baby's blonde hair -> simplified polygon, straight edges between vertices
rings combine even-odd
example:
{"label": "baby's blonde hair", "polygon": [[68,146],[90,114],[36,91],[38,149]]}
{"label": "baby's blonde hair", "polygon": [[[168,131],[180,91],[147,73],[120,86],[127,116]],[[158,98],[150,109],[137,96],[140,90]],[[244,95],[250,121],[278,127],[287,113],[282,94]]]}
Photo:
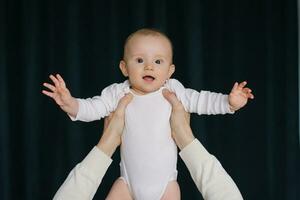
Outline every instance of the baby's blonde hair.
{"label": "baby's blonde hair", "polygon": [[173,55],[173,46],[171,41],[167,35],[161,31],[157,29],[153,28],[142,28],[132,33],[126,38],[123,49],[123,59],[125,56],[125,50],[127,45],[131,38],[132,39],[135,35],[152,36],[160,36],[166,38],[169,43],[171,47],[171,52]]}

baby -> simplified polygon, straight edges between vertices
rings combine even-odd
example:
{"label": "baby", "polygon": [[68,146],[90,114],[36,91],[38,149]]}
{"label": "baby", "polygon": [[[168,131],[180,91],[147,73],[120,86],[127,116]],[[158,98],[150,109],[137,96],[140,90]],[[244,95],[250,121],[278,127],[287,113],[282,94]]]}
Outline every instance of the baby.
{"label": "baby", "polygon": [[99,120],[114,111],[120,98],[130,92],[134,98],[126,108],[125,119],[125,127],[122,136],[120,170],[122,175],[117,179],[106,199],[124,199],[151,200],[168,199],[173,200],[180,199],[180,190],[177,181],[177,172],[176,168],[177,160],[177,148],[171,136],[171,131],[169,122],[171,111],[171,106],[161,93],[164,88],[174,92],[188,112],[202,114],[219,114],[232,113],[246,105],[249,98],[254,98],[250,89],[245,87],[247,82],[235,83],[230,94],[226,95],[205,91],[198,92],[191,89],[187,89],[178,81],[170,78],[176,69],[172,61],[173,59],[172,44],[168,37],[161,32],[153,29],[140,29],[129,36],[125,42],[123,60],[121,60],[119,66],[124,76],[129,78],[125,82],[108,86],[102,91],[101,96],[85,99],[77,99],[71,96],[62,77],[58,74],[55,76],[49,75],[54,84],[43,83],[50,91],[43,90],[44,94],[50,97],[69,115],[72,120],[88,121]]}

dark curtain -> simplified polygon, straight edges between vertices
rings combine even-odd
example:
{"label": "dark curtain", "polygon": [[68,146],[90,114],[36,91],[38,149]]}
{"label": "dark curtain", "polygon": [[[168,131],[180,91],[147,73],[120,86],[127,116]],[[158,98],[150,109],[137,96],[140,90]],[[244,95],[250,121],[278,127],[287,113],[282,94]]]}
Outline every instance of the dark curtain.
{"label": "dark curtain", "polygon": [[[299,173],[298,75],[297,0],[194,0],[177,1],[171,0],[132,1],[68,0],[0,0],[0,162],[0,199],[51,199],[72,168],[85,157],[98,140],[102,131],[102,120],[89,123],[73,122],[47,97],[42,95],[42,82],[49,81],[48,74],[61,73],[74,97],[89,97],[100,94],[102,89],[112,83],[124,80],[118,68],[119,61],[122,55],[123,43],[128,34],[142,27],[155,27],[167,33],[173,42],[176,70],[174,77],[178,79],[187,87],[225,93],[229,93],[234,82],[247,80],[255,95],[255,99],[249,102],[247,106],[233,115],[201,116],[192,115],[192,127],[196,136],[210,152],[216,156],[236,183],[245,199],[258,200],[299,200]],[[183,162],[179,159],[178,168],[179,174],[178,179],[182,193],[182,199],[202,199]],[[114,161],[104,178],[94,199],[104,199],[114,181],[119,175],[119,154],[115,153],[113,157]]]}

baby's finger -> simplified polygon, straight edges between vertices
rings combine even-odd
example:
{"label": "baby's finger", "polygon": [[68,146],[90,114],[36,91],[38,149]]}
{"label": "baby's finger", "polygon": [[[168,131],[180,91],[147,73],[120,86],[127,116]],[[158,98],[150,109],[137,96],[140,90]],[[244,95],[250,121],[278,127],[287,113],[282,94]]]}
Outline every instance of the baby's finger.
{"label": "baby's finger", "polygon": [[247,82],[245,81],[244,81],[237,86],[239,87],[237,88],[242,89],[246,86]]}
{"label": "baby's finger", "polygon": [[251,93],[250,92],[247,96],[249,97],[247,98],[254,99],[254,95]]}
{"label": "baby's finger", "polygon": [[60,87],[60,85],[59,81],[55,78],[56,77],[51,74],[50,76],[49,76],[51,80],[52,80],[56,87]]}
{"label": "baby's finger", "polygon": [[45,95],[50,97],[54,99],[54,94],[45,90],[42,90],[42,93],[45,94]]}
{"label": "baby's finger", "polygon": [[243,91],[245,93],[251,93],[253,91],[249,88],[243,88],[242,92]]}
{"label": "baby's finger", "polygon": [[235,82],[233,87],[231,91],[232,91],[232,92],[238,88],[238,84],[239,83]]}
{"label": "baby's finger", "polygon": [[61,86],[66,87],[66,85],[63,79],[60,75],[61,74],[57,74],[56,76],[58,80],[59,81]]}
{"label": "baby's finger", "polygon": [[43,83],[43,87],[44,86],[49,89],[53,92],[57,91],[56,90],[56,88],[52,85],[48,83]]}

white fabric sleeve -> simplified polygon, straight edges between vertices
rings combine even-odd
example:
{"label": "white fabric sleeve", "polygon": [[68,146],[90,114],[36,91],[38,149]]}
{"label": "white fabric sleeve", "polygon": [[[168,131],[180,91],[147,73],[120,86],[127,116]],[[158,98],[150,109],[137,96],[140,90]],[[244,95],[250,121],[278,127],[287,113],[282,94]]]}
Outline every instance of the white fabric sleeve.
{"label": "white fabric sleeve", "polygon": [[76,118],[74,118],[69,115],[72,121],[77,121],[77,120],[86,122],[98,120],[107,116],[116,109],[116,107],[119,101],[125,94],[129,89],[129,85],[128,81],[125,81],[125,82],[117,84],[117,83],[111,85],[107,87],[101,92],[101,96],[95,96],[91,98],[83,99],[77,98],[78,104],[79,105],[78,112],[76,116]]}
{"label": "white fabric sleeve", "polygon": [[242,200],[243,198],[239,190],[234,182],[224,169],[218,160],[212,155],[207,152],[207,151],[197,139],[194,139],[191,143],[184,148],[179,154],[183,160],[189,171],[195,184],[205,200]]}
{"label": "white fabric sleeve", "polygon": [[207,91],[203,91],[199,92],[195,90],[186,88],[177,80],[175,79],[171,79],[166,82],[165,87],[176,94],[177,98],[180,100],[184,107],[186,111],[192,113],[196,113],[200,115],[203,114],[218,114],[235,113],[230,110],[230,108],[228,100],[228,95],[224,95],[220,93],[211,92]]}
{"label": "white fabric sleeve", "polygon": [[95,146],[81,163],[77,164],[75,168],[70,172],[67,178],[56,193],[53,199],[56,200],[91,200],[94,196],[101,182],[103,177],[111,163],[112,159]]}

